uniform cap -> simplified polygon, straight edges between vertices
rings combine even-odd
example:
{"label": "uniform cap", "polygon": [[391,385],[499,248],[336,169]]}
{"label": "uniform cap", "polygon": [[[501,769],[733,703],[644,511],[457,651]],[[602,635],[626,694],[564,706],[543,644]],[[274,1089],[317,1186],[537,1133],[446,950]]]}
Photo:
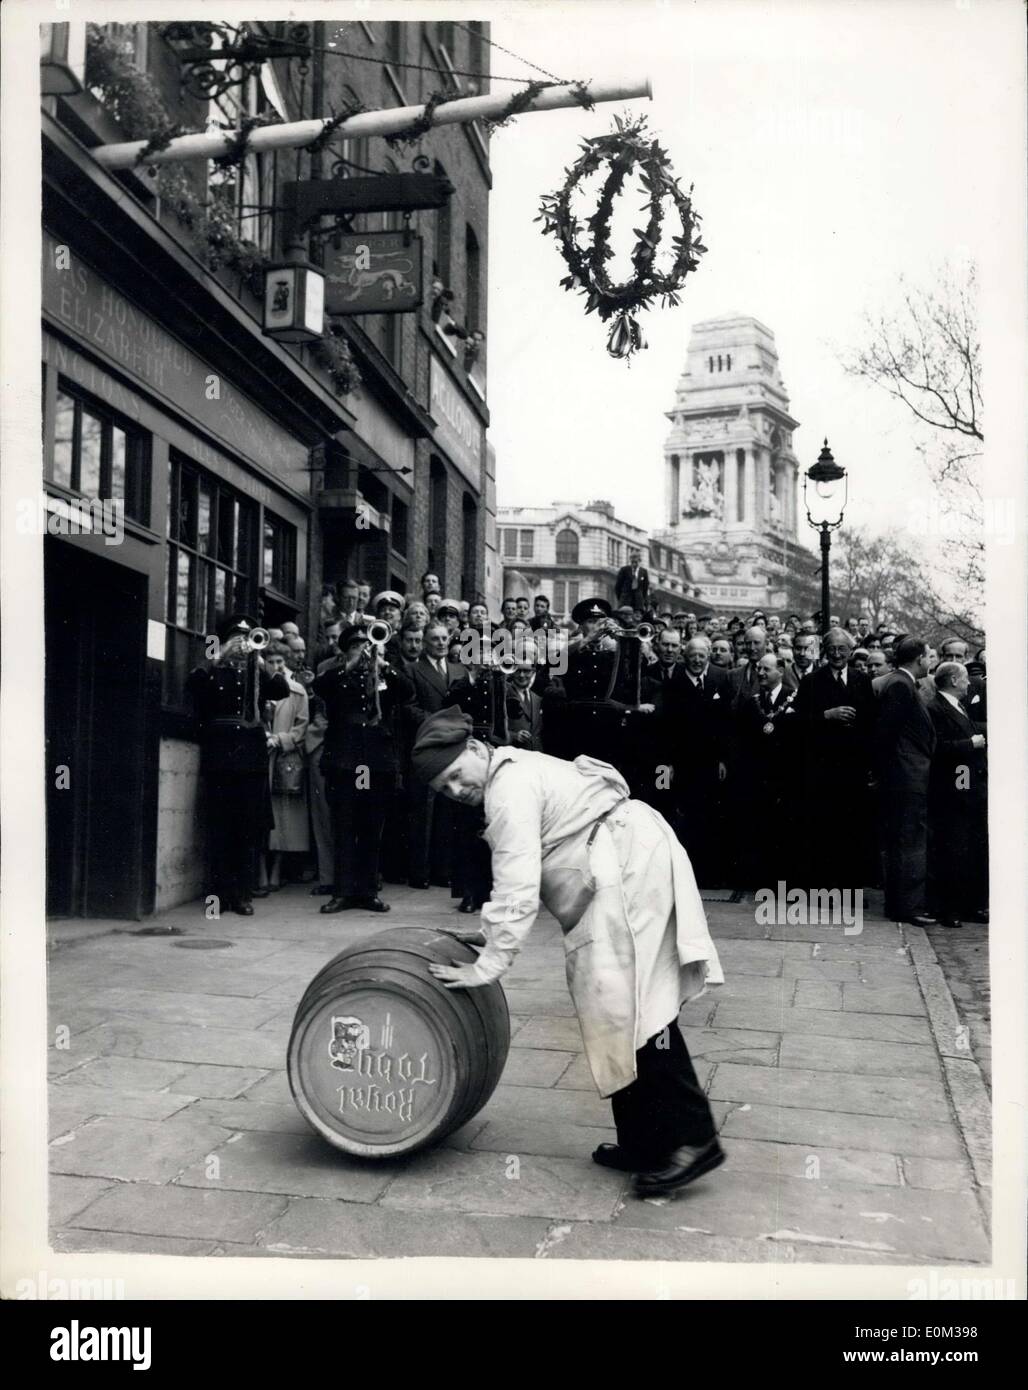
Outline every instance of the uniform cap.
{"label": "uniform cap", "polygon": [[608,601],[602,598],[587,598],[582,600],[572,609],[571,616],[573,621],[578,624],[590,619],[602,617],[608,617],[612,616],[612,609]]}

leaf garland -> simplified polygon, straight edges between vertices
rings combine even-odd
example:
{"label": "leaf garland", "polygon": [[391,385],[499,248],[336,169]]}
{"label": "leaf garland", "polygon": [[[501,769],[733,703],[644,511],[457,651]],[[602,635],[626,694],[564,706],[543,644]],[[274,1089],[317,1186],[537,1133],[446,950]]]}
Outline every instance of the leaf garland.
{"label": "leaf garland", "polygon": [[[687,274],[696,269],[706,249],[698,235],[699,214],[694,211],[690,196],[680,189],[667,153],[649,131],[646,116],[632,120],[616,117],[613,131],[584,141],[581,155],[567,171],[562,189],[541,199],[539,217],[544,235],[553,235],[570,273],[559,282],[565,290],[586,294],[586,314],[596,312],[601,321],[616,320],[608,336],[607,348],[613,357],[628,358],[646,345],[635,315],[658,299],[663,307],[677,306]],[[610,245],[610,224],[615,200],[635,167],[640,169],[640,181],[648,196],[642,210],[649,212],[645,227],[633,229],[637,239],[631,257],[633,276],[621,284],[613,282],[606,268],[614,253]],[[572,214],[571,199],[582,180],[598,172],[605,163],[610,167],[598,197],[596,211],[582,223]],[[670,199],[681,221],[681,233],[670,238],[674,258],[670,269],[661,273],[654,264],[662,237],[665,199]],[[590,235],[592,244],[582,247],[582,233]]]}

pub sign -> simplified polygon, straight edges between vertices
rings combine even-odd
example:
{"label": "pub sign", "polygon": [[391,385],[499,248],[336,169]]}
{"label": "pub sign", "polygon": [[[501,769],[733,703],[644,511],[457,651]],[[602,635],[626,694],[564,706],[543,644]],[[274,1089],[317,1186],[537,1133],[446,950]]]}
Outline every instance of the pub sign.
{"label": "pub sign", "polygon": [[346,234],[326,244],[324,270],[326,279],[325,296],[325,312],[330,315],[410,312],[423,303],[423,244],[420,236],[389,231],[360,234]]}

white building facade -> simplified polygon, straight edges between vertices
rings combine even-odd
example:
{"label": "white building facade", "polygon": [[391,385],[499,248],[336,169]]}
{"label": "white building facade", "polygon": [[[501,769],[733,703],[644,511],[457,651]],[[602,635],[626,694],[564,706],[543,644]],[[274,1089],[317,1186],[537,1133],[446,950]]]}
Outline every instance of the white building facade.
{"label": "white building facade", "polygon": [[718,612],[785,609],[789,601],[789,575],[795,571],[808,575],[816,560],[797,539],[800,492],[799,464],[793,451],[793,433],[799,423],[791,417],[773,332],[754,318],[737,315],[696,323],[691,333],[686,364],[677,386],[673,408],[667,414],[672,426],[664,447],[666,527],[652,538],[686,552],[700,596]]}
{"label": "white building facade", "polygon": [[695,603],[689,565],[677,542],[669,539],[652,548],[649,533],[618,518],[610,501],[598,500],[585,503],[558,501],[547,507],[498,507],[497,514],[499,549],[504,568],[504,596],[548,597],[554,617],[565,619],[580,599],[599,596],[614,604],[616,573],[637,550],[650,576],[651,607],[708,611],[704,605]]}

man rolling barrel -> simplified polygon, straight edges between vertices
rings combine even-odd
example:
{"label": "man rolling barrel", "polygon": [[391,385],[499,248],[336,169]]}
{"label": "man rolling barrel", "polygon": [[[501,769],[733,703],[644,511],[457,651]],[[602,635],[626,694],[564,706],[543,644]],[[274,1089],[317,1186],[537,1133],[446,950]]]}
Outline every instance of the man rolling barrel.
{"label": "man rolling barrel", "polygon": [[464,805],[483,806],[493,867],[493,891],[481,914],[486,945],[474,963],[428,967],[447,988],[484,986],[502,976],[526,939],[542,904],[556,917],[564,933],[568,987],[578,1016],[588,1062],[600,1094],[611,1099],[618,1143],[600,1145],[593,1155],[595,1162],[634,1173],[638,1196],[673,1193],[724,1161],[709,1104],[700,1086],[676,1021],[682,1003],[724,979],[689,861],[666,821],[648,805],[630,799],[626,782],[613,766],[583,755],[570,762],[518,748],[491,747],[473,737],[471,719],[450,708],[424,720],[413,750],[413,770],[436,791]]}

